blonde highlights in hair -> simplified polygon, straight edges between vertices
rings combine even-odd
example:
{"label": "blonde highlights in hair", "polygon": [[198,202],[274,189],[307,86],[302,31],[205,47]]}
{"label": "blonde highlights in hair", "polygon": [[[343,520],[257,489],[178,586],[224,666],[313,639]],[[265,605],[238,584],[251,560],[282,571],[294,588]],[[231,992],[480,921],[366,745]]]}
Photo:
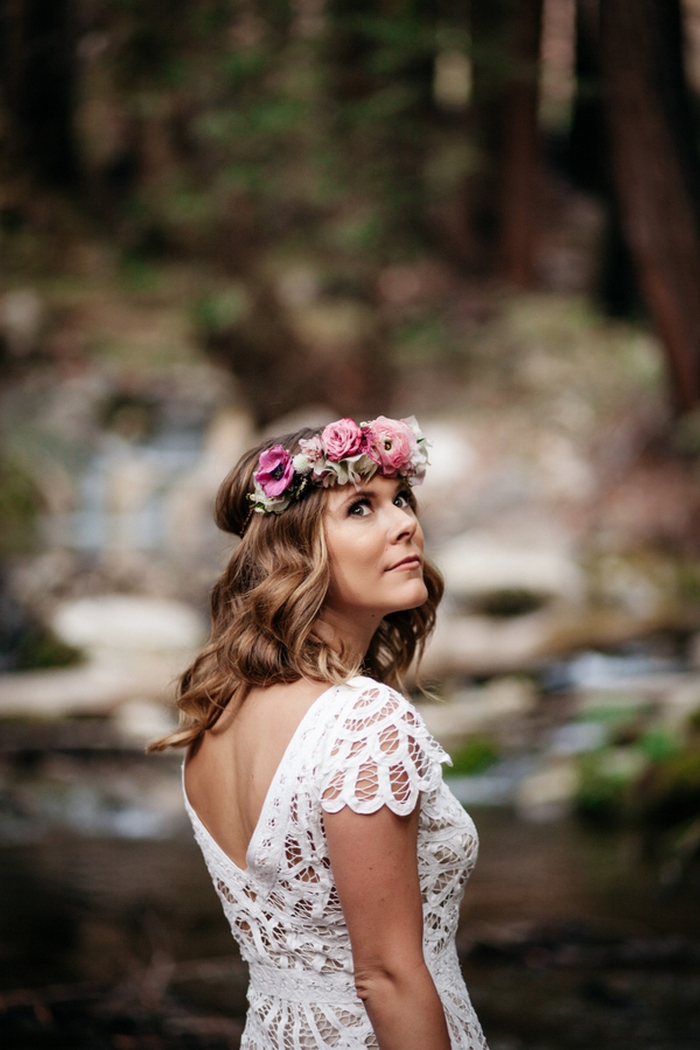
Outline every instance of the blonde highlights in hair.
{"label": "blonde highlights in hair", "polygon": [[359,672],[396,686],[416,655],[420,656],[435,622],[436,609],[443,592],[443,580],[435,568],[425,561],[423,574],[429,597],[419,608],[389,614],[379,624],[363,662],[323,641],[314,630],[330,584],[330,568],[323,521],[328,489],[314,486],[279,514],[249,514],[248,493],[253,491],[253,475],[262,451],[279,443],[293,454],[299,451],[299,441],[313,436],[319,431],[307,428],[266,441],[245,454],[223,482],[216,500],[215,520],[220,529],[243,537],[211,594],[212,629],[208,643],[180,679],[178,689],[179,729],[149,746],[149,751],[188,746],[214,725],[225,708],[242,703],[251,688],[304,679],[341,683]]}

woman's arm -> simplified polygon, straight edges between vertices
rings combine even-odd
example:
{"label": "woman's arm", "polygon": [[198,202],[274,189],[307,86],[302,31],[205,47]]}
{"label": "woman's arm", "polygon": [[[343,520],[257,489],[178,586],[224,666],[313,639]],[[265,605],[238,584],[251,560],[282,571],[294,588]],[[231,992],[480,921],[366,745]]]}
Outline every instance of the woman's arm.
{"label": "woman's arm", "polygon": [[451,1050],[443,1008],[423,956],[423,917],[417,863],[418,805],[409,816],[396,816],[386,805],[372,815],[361,815],[346,806],[335,813],[323,813],[332,870],[351,941],[357,991],[366,1008],[381,1050]]}

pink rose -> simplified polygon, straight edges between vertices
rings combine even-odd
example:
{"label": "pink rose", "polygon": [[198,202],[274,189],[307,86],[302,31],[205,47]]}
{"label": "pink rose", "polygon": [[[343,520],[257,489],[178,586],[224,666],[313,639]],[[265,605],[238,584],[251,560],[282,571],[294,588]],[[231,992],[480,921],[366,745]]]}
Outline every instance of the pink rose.
{"label": "pink rose", "polygon": [[361,452],[367,455],[376,462],[376,460],[372,453],[372,448],[374,440],[374,434],[370,423],[362,423],[361,425],[362,437]]}
{"label": "pink rose", "polygon": [[294,472],[292,459],[288,451],[282,445],[276,445],[261,453],[258,468],[253,476],[267,497],[277,497],[283,494],[289,486],[292,480]]}
{"label": "pink rose", "polygon": [[416,442],[415,435],[409,426],[402,421],[380,416],[369,424],[373,436],[372,457],[378,463],[381,474],[386,477],[393,477],[410,471],[413,446]]}
{"label": "pink rose", "polygon": [[324,429],[321,436],[326,449],[326,455],[328,460],[335,462],[357,454],[362,451],[363,441],[363,433],[360,427],[351,419],[345,418],[327,425]]}

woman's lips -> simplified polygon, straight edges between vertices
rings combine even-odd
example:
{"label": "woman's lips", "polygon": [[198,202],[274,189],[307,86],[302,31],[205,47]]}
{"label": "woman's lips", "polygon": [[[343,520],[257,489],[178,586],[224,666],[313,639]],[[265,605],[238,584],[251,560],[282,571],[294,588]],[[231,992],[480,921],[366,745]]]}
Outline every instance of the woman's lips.
{"label": "woman's lips", "polygon": [[388,571],[392,571],[398,569],[406,569],[421,568],[422,563],[420,557],[417,555],[412,555],[405,558],[391,566]]}

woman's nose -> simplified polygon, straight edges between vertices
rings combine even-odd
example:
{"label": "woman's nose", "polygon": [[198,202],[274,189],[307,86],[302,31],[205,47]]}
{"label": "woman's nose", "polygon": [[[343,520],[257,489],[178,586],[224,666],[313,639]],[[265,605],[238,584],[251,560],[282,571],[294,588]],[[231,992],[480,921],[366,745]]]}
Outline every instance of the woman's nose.
{"label": "woman's nose", "polygon": [[416,530],[417,526],[417,520],[414,514],[409,510],[405,508],[398,507],[392,504],[392,514],[391,525],[393,537],[396,540],[408,537],[412,537]]}

